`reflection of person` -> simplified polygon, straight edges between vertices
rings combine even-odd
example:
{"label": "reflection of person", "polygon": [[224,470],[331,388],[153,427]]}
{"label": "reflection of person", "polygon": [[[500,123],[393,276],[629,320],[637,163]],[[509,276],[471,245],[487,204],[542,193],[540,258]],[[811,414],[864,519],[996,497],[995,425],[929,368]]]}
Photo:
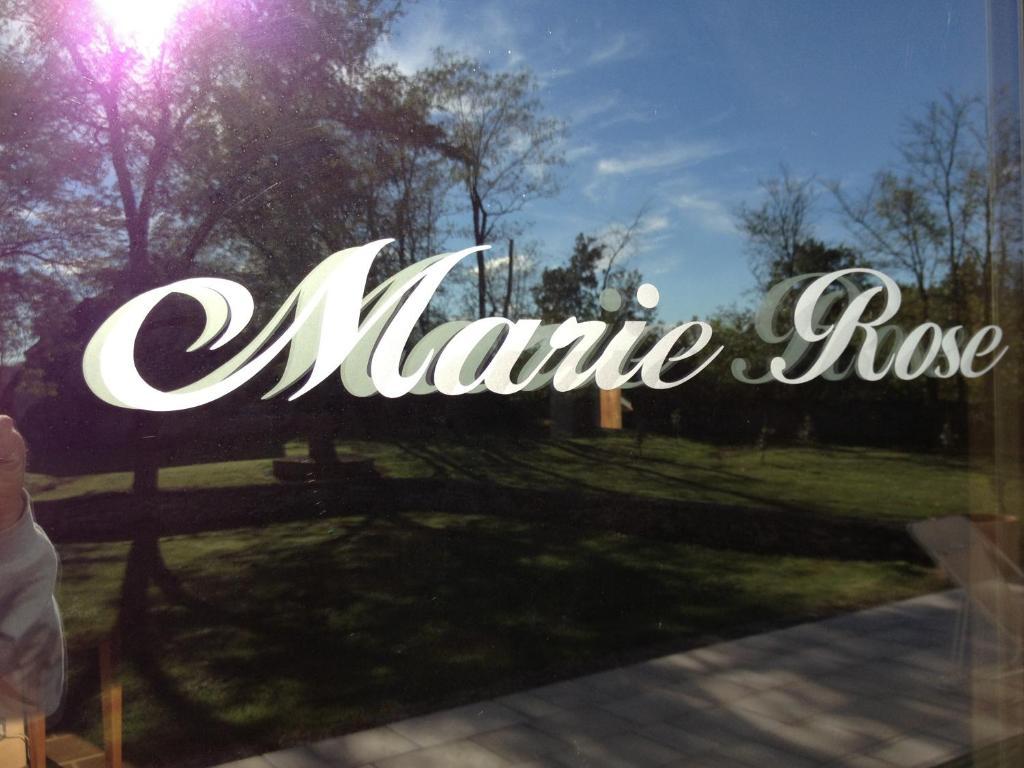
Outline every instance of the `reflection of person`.
{"label": "reflection of person", "polygon": [[64,650],[60,619],[54,594],[57,579],[58,561],[55,550],[44,532],[35,522],[29,497],[23,487],[26,453],[24,442],[8,416],[0,415],[0,719],[15,719],[30,714],[51,714],[59,707],[64,687]]}

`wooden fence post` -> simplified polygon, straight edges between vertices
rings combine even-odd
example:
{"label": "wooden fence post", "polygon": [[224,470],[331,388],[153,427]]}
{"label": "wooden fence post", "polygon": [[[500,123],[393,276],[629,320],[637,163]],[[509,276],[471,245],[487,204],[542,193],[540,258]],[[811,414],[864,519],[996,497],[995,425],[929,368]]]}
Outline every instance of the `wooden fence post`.
{"label": "wooden fence post", "polygon": [[100,659],[101,696],[104,740],[105,768],[122,768],[123,689],[118,677],[117,662],[113,642],[109,639],[102,642],[99,649]]}

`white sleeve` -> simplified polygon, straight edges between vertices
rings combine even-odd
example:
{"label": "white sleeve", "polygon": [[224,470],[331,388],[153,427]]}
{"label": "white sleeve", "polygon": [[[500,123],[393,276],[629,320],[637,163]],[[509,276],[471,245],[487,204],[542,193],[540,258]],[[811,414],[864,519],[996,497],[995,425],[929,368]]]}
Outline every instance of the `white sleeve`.
{"label": "white sleeve", "polygon": [[51,713],[59,704],[64,682],[64,651],[60,620],[54,596],[57,582],[58,560],[54,548],[43,530],[35,524],[31,503],[26,494],[26,510],[16,525],[0,533],[0,717],[11,716],[18,713],[3,710],[30,706]]}

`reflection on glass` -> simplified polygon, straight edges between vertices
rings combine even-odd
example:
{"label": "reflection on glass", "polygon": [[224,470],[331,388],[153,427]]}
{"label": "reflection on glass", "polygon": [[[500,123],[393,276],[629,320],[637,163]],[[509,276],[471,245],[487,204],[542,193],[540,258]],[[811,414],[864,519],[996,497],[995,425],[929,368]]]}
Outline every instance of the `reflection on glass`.
{"label": "reflection on glass", "polygon": [[[938,763],[992,745],[1007,765],[1021,727],[1021,688],[1006,567],[996,601],[980,593],[991,559],[1019,564],[1021,273],[1019,18],[1012,3],[670,3],[650,5],[423,3],[402,7],[372,0],[185,0],[144,4],[103,0],[7,0],[0,15],[0,411],[13,415],[31,448],[25,512],[20,478],[8,483],[19,506],[8,522],[58,546],[69,655],[66,703],[47,725],[52,744],[71,735],[109,759],[140,765],[209,766],[284,749],[380,768],[426,764],[601,763]],[[89,345],[105,322],[141,296],[187,280],[197,291],[155,301],[109,358]],[[292,292],[334,253],[392,239],[330,283],[332,300]],[[906,529],[935,518],[955,532],[934,563]],[[429,291],[404,290],[432,256],[485,246],[451,262]],[[32,658],[57,659],[56,613],[25,648]],[[472,385],[515,342],[523,349],[482,392]],[[58,674],[36,678],[38,708],[56,709]],[[13,582],[0,579],[0,628],[18,613],[4,599]],[[41,584],[53,593],[55,560],[43,557]],[[30,547],[7,553],[0,532],[0,574]],[[680,356],[674,370],[638,362]],[[597,385],[580,372],[604,358]],[[176,408],[142,409],[173,392]],[[588,350],[566,335],[593,329]],[[964,543],[968,566],[948,563]],[[140,380],[157,392],[139,401]]]}

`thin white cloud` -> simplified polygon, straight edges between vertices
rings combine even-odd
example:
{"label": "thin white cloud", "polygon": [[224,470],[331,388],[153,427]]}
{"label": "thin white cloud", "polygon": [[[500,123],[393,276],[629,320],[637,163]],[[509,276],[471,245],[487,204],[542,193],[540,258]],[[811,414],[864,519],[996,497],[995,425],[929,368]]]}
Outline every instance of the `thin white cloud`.
{"label": "thin white cloud", "polygon": [[603,130],[622,123],[646,123],[651,121],[653,114],[651,109],[625,103],[620,92],[607,92],[576,104],[568,113],[568,119],[573,126]]}
{"label": "thin white cloud", "polygon": [[588,183],[582,189],[583,194],[591,203],[596,204],[603,202],[609,197],[609,190],[606,181],[598,177],[596,177]]}
{"label": "thin white cloud", "polygon": [[599,123],[596,127],[601,130],[624,123],[647,123],[651,122],[654,116],[653,110],[645,109],[623,109]]}
{"label": "thin white cloud", "polygon": [[672,198],[672,203],[689,218],[705,229],[715,232],[731,234],[736,231],[735,223],[732,216],[726,206],[719,201],[709,197],[694,193],[683,193]]}
{"label": "thin white cloud", "polygon": [[[488,256],[485,260],[485,271],[489,273],[499,269],[507,270],[509,259],[508,254],[501,256]],[[533,255],[527,252],[517,252],[514,257],[515,263],[520,269],[532,266],[537,262]],[[475,276],[479,273],[478,265],[474,262],[466,263],[464,267],[465,271]]]}
{"label": "thin white cloud", "polygon": [[569,118],[573,124],[580,124],[600,115],[607,113],[617,108],[620,104],[621,99],[618,93],[613,92],[602,94],[578,105],[570,111]]}
{"label": "thin white cloud", "polygon": [[[598,233],[597,239],[612,249],[621,249],[616,256],[616,263],[621,266],[638,256],[648,253],[668,244],[672,239],[672,234],[668,231],[673,223],[668,216],[661,214],[647,214],[640,222],[629,243],[622,249],[622,239],[630,225],[622,222],[613,222]],[[611,250],[597,263],[600,269],[606,268],[611,255]]]}
{"label": "thin white cloud", "polygon": [[571,75],[575,73],[575,69],[568,67],[550,67],[541,69],[535,73],[539,86],[543,88],[548,86],[555,81]]}
{"label": "thin white cloud", "polygon": [[710,128],[718,125],[728,120],[734,116],[737,111],[735,106],[731,106],[700,121],[700,125],[702,129]]}
{"label": "thin white cloud", "polygon": [[659,256],[647,257],[644,260],[643,270],[645,277],[650,278],[671,273],[678,269],[681,262],[687,261],[687,258],[678,252],[678,247],[674,247],[671,253],[663,254]]}
{"label": "thin white cloud", "polygon": [[719,141],[683,142],[660,148],[637,151],[632,154],[614,158],[602,158],[596,165],[596,172],[601,175],[619,175],[632,174],[687,165],[693,165],[725,153],[726,149]]}
{"label": "thin white cloud", "polygon": [[665,215],[654,214],[646,217],[642,220],[639,229],[642,234],[649,234],[661,231],[668,228],[670,224],[669,220]]}
{"label": "thin white cloud", "polygon": [[493,3],[483,6],[477,28],[486,31],[487,54],[502,62],[502,66],[515,67],[522,63],[525,59],[517,35],[517,26],[508,19],[504,11],[499,5]]}
{"label": "thin white cloud", "polygon": [[481,50],[471,46],[467,48],[467,42],[458,40],[452,35],[450,26],[447,22],[443,8],[439,6],[423,6],[415,10],[415,24],[410,18],[403,19],[397,31],[388,36],[377,45],[376,54],[379,61],[395,64],[402,73],[408,75],[428,66],[433,62],[435,50],[439,48],[457,49],[468,55],[478,56]]}
{"label": "thin white cloud", "polygon": [[596,145],[590,144],[574,146],[565,150],[564,155],[567,162],[571,163],[577,160],[594,155],[597,151]]}
{"label": "thin white cloud", "polygon": [[641,49],[641,41],[637,35],[620,32],[603,46],[591,52],[586,61],[590,66],[632,57]]}
{"label": "thin white cloud", "polygon": [[442,49],[480,60],[500,69],[519,67],[526,59],[523,46],[519,39],[519,31],[497,4],[488,4],[479,9],[477,17],[472,21],[452,17],[440,3],[414,7],[396,26],[396,30],[378,45],[375,52],[378,61],[395,64],[402,73],[409,75],[433,63],[435,50]]}

